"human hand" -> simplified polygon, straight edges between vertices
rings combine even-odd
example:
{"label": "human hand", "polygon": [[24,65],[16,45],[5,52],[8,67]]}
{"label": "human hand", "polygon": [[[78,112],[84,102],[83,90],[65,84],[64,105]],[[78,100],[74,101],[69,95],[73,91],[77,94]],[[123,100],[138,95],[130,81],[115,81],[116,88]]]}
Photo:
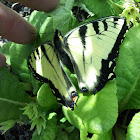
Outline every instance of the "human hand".
{"label": "human hand", "polygon": [[[34,26],[33,26],[25,20],[17,13],[4,5],[1,2],[0,4],[0,35],[5,38],[16,43],[22,44],[26,44],[32,42],[35,38],[37,34],[37,32]],[[48,11],[53,9],[59,4],[59,0],[8,0],[12,2],[17,2],[17,1],[21,3],[26,6],[31,7],[29,8],[35,9],[41,11]],[[6,59],[4,55],[0,54],[0,67],[4,66],[6,62]]]}

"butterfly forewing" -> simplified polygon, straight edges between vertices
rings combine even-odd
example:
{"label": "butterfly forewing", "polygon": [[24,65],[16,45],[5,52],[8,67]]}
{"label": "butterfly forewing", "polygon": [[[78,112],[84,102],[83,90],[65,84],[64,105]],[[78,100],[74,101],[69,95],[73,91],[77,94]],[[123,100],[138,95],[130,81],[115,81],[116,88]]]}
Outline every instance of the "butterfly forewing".
{"label": "butterfly forewing", "polygon": [[59,102],[60,102],[64,105],[69,107],[73,109],[74,108],[75,100],[76,102],[75,97],[77,100],[77,93],[75,88],[68,77],[64,70],[58,55],[57,54],[54,50],[52,46],[48,44],[44,44],[35,49],[36,50],[32,53],[31,54],[28,61],[28,65],[31,70],[36,78],[37,79],[43,82],[49,83],[50,86],[54,94],[57,98]]}
{"label": "butterfly forewing", "polygon": [[89,22],[74,29],[69,32],[63,37],[64,41],[64,48],[63,48],[69,56],[73,64],[74,69],[78,79],[79,88],[83,91],[82,92],[88,91],[92,91],[96,92],[100,90],[106,83],[110,78],[110,74],[114,74],[113,70],[115,66],[115,64],[114,59],[117,57],[119,49],[119,44],[120,46],[123,37],[127,29],[125,18],[117,17],[106,17],[108,18],[103,18],[98,20]]}

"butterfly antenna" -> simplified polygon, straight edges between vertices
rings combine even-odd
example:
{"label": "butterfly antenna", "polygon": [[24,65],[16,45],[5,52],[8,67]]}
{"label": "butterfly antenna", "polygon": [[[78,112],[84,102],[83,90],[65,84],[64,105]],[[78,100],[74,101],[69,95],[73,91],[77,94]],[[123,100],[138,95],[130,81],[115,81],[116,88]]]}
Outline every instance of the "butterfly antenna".
{"label": "butterfly antenna", "polygon": [[59,30],[72,18],[72,16],[71,16],[60,26]]}

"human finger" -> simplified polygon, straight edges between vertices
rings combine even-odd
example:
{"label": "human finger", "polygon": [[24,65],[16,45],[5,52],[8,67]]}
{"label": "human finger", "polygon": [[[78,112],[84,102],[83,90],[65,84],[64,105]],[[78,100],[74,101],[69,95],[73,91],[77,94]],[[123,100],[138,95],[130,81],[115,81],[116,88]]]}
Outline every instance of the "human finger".
{"label": "human finger", "polygon": [[49,11],[55,8],[56,8],[56,7],[59,3],[60,0],[7,0],[13,2],[18,2],[26,6],[31,8],[32,9],[38,10],[41,11]]}
{"label": "human finger", "polygon": [[0,4],[0,35],[5,38],[9,40],[17,43],[24,44],[29,43],[35,39],[37,33],[35,32],[37,32],[35,28],[36,27],[34,27],[29,23],[25,20],[19,15],[14,11],[10,9],[1,3]]}

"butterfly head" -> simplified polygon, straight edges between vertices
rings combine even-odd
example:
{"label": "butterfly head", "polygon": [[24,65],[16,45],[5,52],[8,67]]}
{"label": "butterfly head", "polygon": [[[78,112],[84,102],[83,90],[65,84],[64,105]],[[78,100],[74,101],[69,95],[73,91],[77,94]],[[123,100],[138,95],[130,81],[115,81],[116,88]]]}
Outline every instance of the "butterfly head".
{"label": "butterfly head", "polygon": [[54,42],[55,49],[59,51],[60,50],[62,49],[63,43],[63,36],[62,36],[60,31],[58,30],[56,30],[55,33],[53,42]]}

